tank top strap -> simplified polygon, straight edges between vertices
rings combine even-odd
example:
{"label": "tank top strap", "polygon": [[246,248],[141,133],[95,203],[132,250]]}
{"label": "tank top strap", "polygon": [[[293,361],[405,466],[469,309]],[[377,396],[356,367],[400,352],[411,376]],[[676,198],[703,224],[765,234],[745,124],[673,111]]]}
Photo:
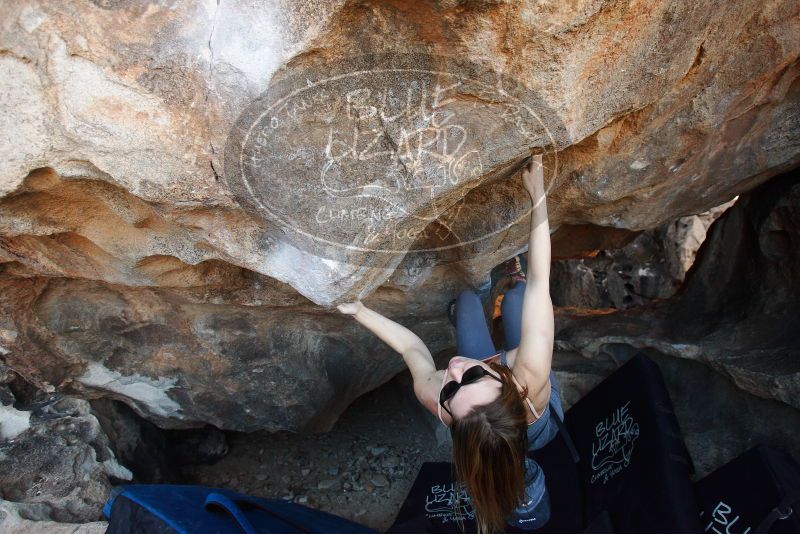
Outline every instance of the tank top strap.
{"label": "tank top strap", "polygon": [[[525,400],[535,418],[534,422],[542,417],[543,414],[539,414],[535,408],[531,400],[526,397]],[[508,368],[507,352],[506,350],[502,350],[500,354],[500,362]]]}
{"label": "tank top strap", "polygon": [[507,355],[506,350],[502,350],[501,352],[500,359],[501,364],[502,364],[507,367],[508,367]]}
{"label": "tank top strap", "polygon": [[[539,414],[535,408],[532,401],[526,396],[525,400],[528,406],[533,414],[535,418],[533,422],[529,423],[529,425],[532,424],[541,418],[543,414]],[[502,351],[501,358],[502,363],[507,366],[506,353],[505,351]],[[512,379],[518,388],[522,387],[512,373]]]}
{"label": "tank top strap", "polygon": [[535,420],[537,420],[541,418],[542,414],[537,413],[537,412],[531,400],[530,399],[526,397],[526,401],[532,412],[534,414]]}

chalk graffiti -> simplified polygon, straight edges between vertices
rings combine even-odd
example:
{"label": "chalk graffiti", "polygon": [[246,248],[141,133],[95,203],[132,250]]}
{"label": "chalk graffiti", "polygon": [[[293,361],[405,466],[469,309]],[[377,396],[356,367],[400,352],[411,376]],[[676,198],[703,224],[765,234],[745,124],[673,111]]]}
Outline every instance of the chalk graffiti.
{"label": "chalk graffiti", "polygon": [[[436,109],[452,100],[438,100],[443,89],[438,85],[429,93],[426,84],[414,84],[407,87],[407,97],[401,111],[387,115],[385,92],[374,95],[369,87],[354,89],[345,94],[347,117],[356,121],[347,132],[334,127],[328,128],[327,142],[324,149],[325,161],[321,170],[320,183],[328,196],[342,198],[377,198],[409,217],[429,222],[439,217],[442,210],[437,208],[437,188],[443,189],[480,178],[484,171],[478,150],[468,150],[469,135],[465,125],[451,123],[456,115],[452,110]],[[352,171],[358,163],[380,159],[382,166],[370,175],[368,184]],[[413,196],[422,190],[432,210],[417,212]],[[364,129],[362,122],[374,117],[379,117],[378,127]],[[395,136],[390,135],[391,123],[398,123]]]}
{"label": "chalk graffiti", "polygon": [[[443,523],[454,521],[456,516],[455,512],[458,511],[462,518],[469,520],[474,519],[475,515],[469,496],[464,489],[458,490],[453,482],[449,484],[433,485],[426,496],[425,503],[425,509],[426,517],[431,518],[435,518]],[[458,508],[454,508],[458,502]]]}
{"label": "chalk graffiti", "polygon": [[[715,507],[711,515],[709,522],[704,529],[704,532],[711,532],[715,534],[747,534],[751,531],[751,527],[741,524],[736,528],[736,524],[740,519],[739,515],[733,516],[733,508],[721,500]],[[700,516],[704,516],[704,512],[701,512]]]}
{"label": "chalk graffiti", "polygon": [[[525,86],[482,65],[419,54],[376,54],[349,58],[338,64],[318,64],[296,74],[279,77],[260,97],[251,103],[237,120],[228,137],[225,150],[225,178],[237,200],[280,225],[287,240],[316,254],[337,254],[336,260],[347,261],[352,252],[419,253],[427,262],[443,256],[442,251],[474,244],[507,230],[530,214],[525,208],[506,210],[475,225],[474,205],[467,204],[467,194],[487,180],[487,171],[499,167],[506,169],[525,154],[525,147],[557,147],[551,131],[566,132],[558,116]],[[547,167],[555,176],[558,166]]]}

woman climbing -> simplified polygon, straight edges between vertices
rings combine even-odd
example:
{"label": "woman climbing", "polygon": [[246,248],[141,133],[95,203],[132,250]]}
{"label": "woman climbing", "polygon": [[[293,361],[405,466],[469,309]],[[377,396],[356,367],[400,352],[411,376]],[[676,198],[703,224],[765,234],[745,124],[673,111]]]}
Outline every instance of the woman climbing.
{"label": "woman climbing", "polygon": [[409,330],[357,302],[338,305],[341,313],[350,314],[403,356],[412,374],[414,391],[420,402],[450,428],[453,441],[453,460],[458,484],[465,486],[475,512],[479,534],[504,530],[506,523],[527,530],[538,529],[549,520],[550,504],[543,471],[525,452],[545,446],[559,431],[554,416],[563,419],[559,388],[551,369],[554,329],[553,309],[549,291],[550,241],[541,156],[537,155],[523,171],[523,183],[533,202],[526,277],[517,256],[504,263],[505,272],[515,285],[503,295],[501,310],[506,349],[497,352],[492,342],[479,296],[470,290],[463,290],[447,313],[456,328],[457,356],[451,359],[446,369],[436,370],[430,351],[418,337]]}

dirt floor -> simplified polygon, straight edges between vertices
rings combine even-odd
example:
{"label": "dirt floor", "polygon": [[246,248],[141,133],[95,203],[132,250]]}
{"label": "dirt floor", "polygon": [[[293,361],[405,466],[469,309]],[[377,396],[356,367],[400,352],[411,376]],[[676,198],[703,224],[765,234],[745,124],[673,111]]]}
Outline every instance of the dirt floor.
{"label": "dirt floor", "polygon": [[352,404],[329,433],[317,435],[301,435],[285,432],[227,433],[230,449],[228,455],[214,465],[199,466],[187,473],[185,482],[217,487],[225,487],[251,495],[269,498],[283,498],[344,517],[384,532],[391,525],[423,462],[428,461],[448,461],[451,453],[450,444],[437,445],[433,422],[441,424],[423,410],[414,397],[407,371],[383,386],[360,397]]}

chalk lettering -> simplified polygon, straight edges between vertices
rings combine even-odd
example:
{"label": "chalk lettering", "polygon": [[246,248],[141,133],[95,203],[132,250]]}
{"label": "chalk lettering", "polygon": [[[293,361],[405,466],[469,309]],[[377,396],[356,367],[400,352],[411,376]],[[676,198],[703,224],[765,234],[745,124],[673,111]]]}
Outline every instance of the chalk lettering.
{"label": "chalk lettering", "polygon": [[634,448],[634,441],[639,437],[639,426],[629,412],[630,400],[622,406],[612,411],[613,412],[595,425],[595,440],[592,445],[592,468],[594,472],[590,480],[593,483],[601,479],[605,484],[625,467],[629,465]]}
{"label": "chalk lettering", "polygon": [[733,510],[729,505],[721,500],[715,507],[711,515],[710,521],[705,528],[703,532],[711,532],[715,534],[748,534],[752,528],[742,525],[735,527],[736,523],[741,519],[739,515],[733,517]]}
{"label": "chalk lettering", "polygon": [[[443,522],[447,522],[454,519],[454,512],[458,511],[465,518],[470,519],[474,519],[474,510],[471,504],[470,498],[464,489],[457,490],[454,483],[442,485],[433,485],[426,496],[425,503],[426,516],[430,518],[435,517]],[[455,508],[457,502],[459,508]]]}
{"label": "chalk lettering", "polygon": [[[511,157],[518,157],[520,146],[556,146],[549,128],[565,129],[557,116],[543,101],[522,85],[484,66],[412,54],[380,54],[348,59],[344,65],[318,64],[294,75],[288,73],[247,107],[231,130],[225,152],[225,175],[238,199],[285,229],[282,237],[301,247],[317,251],[316,242],[325,243],[324,252],[347,262],[355,250],[390,253],[419,254],[425,263],[460,255],[441,252],[484,240],[525,219],[523,211],[495,214],[484,225],[466,224],[465,218],[475,217],[469,193],[485,176],[487,156],[493,168],[506,165]],[[430,69],[438,64],[456,68],[458,72]],[[489,139],[487,135],[502,129],[502,141]]]}

